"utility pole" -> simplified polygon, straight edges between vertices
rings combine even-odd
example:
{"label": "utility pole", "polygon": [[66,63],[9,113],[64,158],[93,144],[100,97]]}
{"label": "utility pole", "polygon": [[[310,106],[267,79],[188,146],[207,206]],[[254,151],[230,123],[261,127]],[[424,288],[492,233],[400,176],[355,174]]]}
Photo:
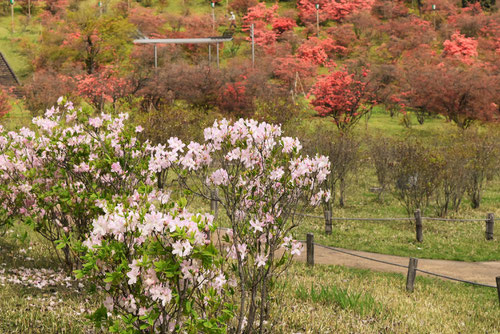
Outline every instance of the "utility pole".
{"label": "utility pole", "polygon": [[434,4],[432,5],[433,17],[433,21],[434,29],[436,29],[436,17],[435,17],[436,15],[435,11],[436,9],[436,5]]}
{"label": "utility pole", "polygon": [[8,0],[10,1],[11,11],[11,25],[12,33],[14,33],[14,0]]}
{"label": "utility pole", "polygon": [[211,3],[212,11],[213,27],[213,31],[215,31],[215,8],[214,10],[215,6],[215,2],[212,1]]}
{"label": "utility pole", "polygon": [[155,70],[156,70],[158,66],[157,55],[157,44],[154,44],[154,66]]}
{"label": "utility pole", "polygon": [[220,68],[219,55],[219,43],[216,44],[217,58],[217,68]]}
{"label": "utility pole", "polygon": [[317,27],[317,37],[319,37],[319,10],[320,6],[319,3],[316,3],[315,5],[316,11],[316,15],[317,21],[316,19]]}
{"label": "utility pole", "polygon": [[252,22],[251,26],[251,30],[250,31],[251,35],[252,51],[252,68],[256,67],[255,66],[255,48],[254,31],[254,25]]}
{"label": "utility pole", "polygon": [[31,19],[31,0],[28,0],[28,19]]}

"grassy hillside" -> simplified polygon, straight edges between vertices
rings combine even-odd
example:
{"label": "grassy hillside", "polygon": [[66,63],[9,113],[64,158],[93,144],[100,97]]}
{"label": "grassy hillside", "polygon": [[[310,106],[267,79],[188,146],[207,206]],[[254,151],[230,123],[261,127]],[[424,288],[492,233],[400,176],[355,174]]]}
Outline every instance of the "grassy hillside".
{"label": "grassy hillside", "polygon": [[[282,275],[276,284],[277,288],[272,297],[272,319],[281,319],[273,323],[272,333],[398,333],[495,333],[500,331],[500,310],[495,290],[417,276],[414,293],[410,294],[405,291],[405,276],[398,274],[380,273],[334,266],[315,265],[314,269],[298,263],[293,265],[287,274]],[[58,269],[50,246],[21,226],[17,226],[0,240],[0,332],[5,333],[93,333],[92,327],[85,318],[85,314],[98,306],[96,301],[99,296],[85,293],[90,287],[87,283],[70,280],[38,289],[32,285],[40,283],[45,275],[33,275],[25,268],[37,268]],[[25,231],[31,236],[27,239],[23,238]],[[13,283],[17,278],[24,283]]]}

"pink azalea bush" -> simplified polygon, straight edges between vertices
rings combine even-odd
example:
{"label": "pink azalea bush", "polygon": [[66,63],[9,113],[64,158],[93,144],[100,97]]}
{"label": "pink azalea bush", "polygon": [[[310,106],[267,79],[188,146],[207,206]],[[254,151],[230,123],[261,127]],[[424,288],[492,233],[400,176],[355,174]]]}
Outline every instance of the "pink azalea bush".
{"label": "pink azalea bush", "polygon": [[182,200],[175,203],[169,201],[169,196],[151,187],[147,187],[138,191],[127,201],[116,204],[112,203],[101,203],[105,213],[93,221],[93,229],[84,244],[87,249],[84,259],[83,269],[77,271],[77,277],[88,278],[102,290],[105,296],[103,306],[94,312],[90,318],[98,325],[104,325],[112,332],[130,333],[135,332],[188,333],[225,333],[228,319],[232,318],[232,308],[230,304],[225,303],[225,295],[228,290],[228,276],[222,272],[216,248],[212,245],[207,232],[212,228],[213,215],[191,214],[185,207],[186,201]]}
{"label": "pink azalea bush", "polygon": [[[286,269],[293,255],[300,254],[302,245],[291,238],[291,232],[298,224],[295,213],[310,205],[317,205],[331,196],[320,188],[329,173],[329,161],[325,156],[305,157],[300,156],[301,145],[297,138],[284,137],[279,126],[242,119],[234,123],[223,120],[204,130],[205,142],[185,144],[175,137],[163,145],[152,146],[136,139],[135,133],[143,130],[128,124],[128,114],[97,114],[92,110],[78,109],[61,98],[59,104],[33,120],[33,129],[24,128],[17,132],[7,132],[0,127],[0,189],[1,209],[5,215],[31,224],[35,230],[63,250],[65,261],[69,268],[77,267],[76,273],[81,278],[86,277],[102,290],[106,297],[102,306],[89,317],[99,326],[106,326],[111,332],[153,332],[220,333],[229,330],[238,333],[252,333],[263,330],[268,318],[271,287],[278,275]],[[216,228],[211,215],[192,214],[185,208],[186,200],[172,202],[163,186],[170,170],[177,172],[179,185],[207,199],[216,194],[232,226],[219,244],[225,257],[220,256],[210,240],[209,231]],[[237,307],[233,313],[235,298]]]}
{"label": "pink azalea bush", "polygon": [[10,132],[0,129],[0,204],[4,214],[12,220],[19,219],[33,226],[35,230],[63,251],[65,264],[70,268],[78,264],[78,243],[83,240],[89,231],[93,220],[104,212],[98,204],[102,200],[115,201],[130,198],[138,188],[154,184],[157,176],[149,171],[150,145],[137,141],[134,128],[126,124],[128,115],[124,114],[113,115],[109,114],[92,115],[92,110],[76,109],[71,102],[60,100],[60,104],[48,110],[43,117],[33,118],[33,130],[24,128],[17,132]]}
{"label": "pink azalea bush", "polygon": [[215,193],[232,226],[224,237],[225,244],[223,247],[228,257],[225,272],[233,271],[237,279],[239,296],[237,316],[234,327],[235,333],[254,333],[263,329],[267,320],[269,305],[269,295],[272,283],[288,264],[293,255],[299,255],[301,251],[301,243],[293,240],[290,233],[298,224],[295,213],[310,205],[316,205],[330,196],[319,188],[329,173],[329,161],[325,156],[305,157],[300,156],[301,145],[298,139],[283,136],[279,126],[242,119],[232,124],[225,120],[215,122],[213,126],[204,130],[205,142],[201,143],[190,142],[184,154],[180,156],[178,171],[181,184],[194,193],[208,199]]}

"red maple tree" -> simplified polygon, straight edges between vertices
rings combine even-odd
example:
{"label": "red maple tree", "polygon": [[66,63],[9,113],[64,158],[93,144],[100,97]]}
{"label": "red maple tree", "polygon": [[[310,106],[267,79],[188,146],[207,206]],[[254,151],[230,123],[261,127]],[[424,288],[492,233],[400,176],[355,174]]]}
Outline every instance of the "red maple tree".
{"label": "red maple tree", "polygon": [[444,49],[443,56],[450,58],[454,58],[460,60],[461,62],[471,65],[474,61],[473,57],[477,57],[478,54],[477,49],[478,41],[472,38],[468,38],[456,31],[451,37],[451,40],[447,40],[443,43]]}
{"label": "red maple tree", "polygon": [[311,37],[298,48],[297,52],[299,57],[309,62],[314,64],[319,65],[325,64],[329,57],[329,53],[332,52],[341,54],[345,54],[347,50],[345,47],[336,44],[334,40],[330,38],[324,39],[320,39],[316,37]]}
{"label": "red maple tree", "polygon": [[319,5],[318,13],[320,21],[332,20],[339,21],[357,10],[365,9],[370,11],[374,1],[375,0],[341,0],[337,1],[327,0],[298,0],[297,4],[300,19],[305,23],[312,23],[316,22],[316,4]]}
{"label": "red maple tree", "polygon": [[117,70],[112,66],[107,66],[91,74],[82,75],[76,77],[77,85],[77,94],[85,98],[97,108],[101,108],[105,102],[109,102],[114,103],[120,98],[124,97],[131,93],[131,86],[129,80],[120,76]]}
{"label": "red maple tree", "polygon": [[371,106],[367,107],[365,104],[369,99],[369,94],[367,88],[367,82],[362,78],[366,78],[367,71],[363,70],[361,74],[349,73],[347,69],[339,70],[332,68],[329,74],[321,76],[311,90],[309,96],[313,97],[311,102],[320,117],[331,117],[340,131],[345,132],[349,131],[359,120],[364,115],[371,110]]}
{"label": "red maple tree", "polygon": [[7,93],[0,87],[0,117],[4,116],[7,114],[11,111],[11,107]]}
{"label": "red maple tree", "polygon": [[272,28],[276,33],[280,35],[286,31],[292,30],[295,26],[297,26],[296,22],[292,18],[282,17],[277,17],[279,18],[275,18],[272,22]]}

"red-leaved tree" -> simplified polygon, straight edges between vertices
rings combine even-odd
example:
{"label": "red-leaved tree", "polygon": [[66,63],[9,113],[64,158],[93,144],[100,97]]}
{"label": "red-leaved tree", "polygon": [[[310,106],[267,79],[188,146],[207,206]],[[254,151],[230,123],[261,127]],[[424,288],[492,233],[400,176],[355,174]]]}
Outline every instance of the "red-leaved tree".
{"label": "red-leaved tree", "polygon": [[[243,30],[245,31],[249,31],[252,24],[254,25],[254,36],[255,44],[264,48],[264,51],[269,54],[275,53],[275,43],[278,36],[277,32],[267,26],[272,23],[276,17],[276,13],[278,8],[277,4],[267,8],[265,3],[260,3],[255,6],[249,8],[247,14],[243,18],[244,23]],[[246,39],[250,40],[250,36]]]}
{"label": "red-leaved tree", "polygon": [[272,24],[272,28],[276,33],[280,35],[286,31],[292,30],[296,25],[296,21],[291,18],[283,17],[278,17],[273,20]]}
{"label": "red-leaved tree", "polygon": [[11,111],[11,107],[7,93],[3,90],[2,90],[0,86],[0,117],[4,116],[5,115]]}
{"label": "red-leaved tree", "polygon": [[468,38],[461,34],[457,31],[451,36],[451,40],[447,40],[443,43],[444,49],[443,56],[450,58],[454,58],[460,60],[461,62],[471,65],[474,61],[474,57],[477,57],[478,54],[477,49],[478,41],[472,38]]}
{"label": "red-leaved tree", "polygon": [[441,114],[461,128],[467,128],[474,120],[487,121],[498,121],[500,117],[498,90],[500,86],[500,78],[486,70],[477,66],[465,67],[458,67],[455,62],[445,61],[437,65],[433,64],[408,64],[404,69],[400,80],[403,87],[403,92],[401,96],[405,104],[412,108],[431,114]]}
{"label": "red-leaved tree", "polygon": [[297,4],[300,19],[305,23],[316,23],[316,4],[319,4],[319,9],[318,13],[320,21],[332,20],[339,21],[355,11],[364,9],[371,10],[374,0],[341,0],[337,1],[329,0],[299,0]]}
{"label": "red-leaved tree", "polygon": [[298,48],[297,52],[299,57],[313,64],[320,65],[325,64],[329,57],[329,52],[337,53],[342,55],[346,53],[347,49],[344,47],[336,44],[334,40],[330,38],[324,39],[320,39],[316,37],[311,37]]}
{"label": "red-leaved tree", "polygon": [[351,73],[346,69],[338,70],[331,67],[330,74],[321,76],[311,90],[309,96],[313,97],[311,102],[319,116],[332,118],[338,128],[342,132],[348,132],[359,120],[364,115],[371,110],[371,105],[369,105],[371,95],[368,90],[368,82],[366,81],[367,71],[363,70],[361,74]]}
{"label": "red-leaved tree", "polygon": [[92,74],[88,75],[77,76],[77,94],[85,98],[97,108],[101,108],[107,102],[114,103],[120,98],[124,97],[131,93],[131,83],[127,78],[121,77],[116,69],[110,65],[101,70]]}
{"label": "red-leaved tree", "polygon": [[273,62],[273,74],[282,81],[284,82],[288,89],[292,89],[297,90],[304,89],[296,86],[300,84],[305,85],[305,81],[313,75],[316,67],[314,63],[308,61],[302,58],[290,55],[289,56],[276,58]]}

